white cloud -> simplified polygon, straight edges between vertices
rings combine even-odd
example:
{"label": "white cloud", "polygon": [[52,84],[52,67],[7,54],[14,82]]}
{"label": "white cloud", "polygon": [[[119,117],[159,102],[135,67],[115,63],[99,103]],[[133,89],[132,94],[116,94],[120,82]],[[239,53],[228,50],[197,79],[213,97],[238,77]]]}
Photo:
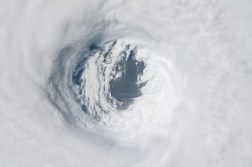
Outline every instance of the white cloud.
{"label": "white cloud", "polygon": [[[0,166],[44,166],[87,167],[116,166],[129,167],[168,166],[179,167],[198,166],[202,167],[211,166],[248,167],[252,165],[251,157],[252,153],[251,115],[251,61],[251,5],[251,1],[230,1],[222,0],[222,2],[189,0],[171,1],[145,1],[141,0],[121,1],[102,1],[64,0],[43,1],[39,0],[29,1],[1,0],[0,5],[0,110]],[[140,44],[161,56],[150,62],[149,75],[156,77],[153,87],[154,101],[140,101],[138,107],[148,111],[147,104],[157,105],[158,113],[150,112],[154,117],[139,114],[136,121],[141,121],[146,124],[154,118],[161,121],[153,126],[149,132],[142,137],[134,138],[135,142],[119,141],[115,143],[108,139],[100,138],[74,126],[66,122],[62,114],[48,97],[48,80],[55,65],[54,59],[59,59],[58,55],[61,49],[70,44],[76,46],[80,44],[87,45],[91,40],[96,40],[101,36],[106,39],[120,37]],[[169,105],[166,100],[174,93],[180,102],[173,111],[169,120],[162,122],[161,117],[166,117],[164,113]],[[174,79],[170,82],[180,83],[173,78],[183,78],[183,84],[168,85],[168,80],[161,80],[165,77]],[[164,94],[165,90],[169,90],[171,94]],[[185,85],[181,92],[172,90],[179,90]],[[156,91],[160,91],[158,95],[154,96]],[[153,73],[158,71],[157,76]]]}

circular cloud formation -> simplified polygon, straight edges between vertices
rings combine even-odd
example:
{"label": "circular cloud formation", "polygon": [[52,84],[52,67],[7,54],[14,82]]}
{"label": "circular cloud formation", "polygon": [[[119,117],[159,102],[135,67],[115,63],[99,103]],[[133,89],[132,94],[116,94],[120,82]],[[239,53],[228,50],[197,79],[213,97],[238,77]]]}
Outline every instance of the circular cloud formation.
{"label": "circular cloud formation", "polygon": [[93,43],[84,47],[76,48],[69,46],[62,49],[55,61],[56,65],[49,82],[51,85],[51,98],[56,104],[65,117],[72,124],[76,125],[86,131],[90,131],[96,135],[118,141],[125,140],[133,142],[139,135],[145,135],[151,131],[152,136],[166,134],[162,132],[172,116],[173,110],[179,101],[181,92],[183,88],[183,81],[176,67],[165,56],[167,55],[161,55],[150,50],[146,45],[127,38],[120,38],[122,39],[107,40],[97,43]]}

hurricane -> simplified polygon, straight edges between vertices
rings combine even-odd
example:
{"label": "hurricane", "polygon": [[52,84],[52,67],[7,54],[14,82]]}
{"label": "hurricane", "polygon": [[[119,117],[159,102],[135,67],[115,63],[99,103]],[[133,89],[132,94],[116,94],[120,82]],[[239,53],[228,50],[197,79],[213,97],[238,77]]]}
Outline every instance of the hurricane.
{"label": "hurricane", "polygon": [[248,0],[239,1],[215,0],[165,0],[157,1],[135,0],[124,1],[118,0],[67,0],[37,1],[25,0],[1,0],[0,5],[0,116],[1,120],[0,155],[0,166],[7,167],[51,166],[76,167],[197,167],[252,167],[251,101],[252,93],[252,62],[251,55],[252,3]]}

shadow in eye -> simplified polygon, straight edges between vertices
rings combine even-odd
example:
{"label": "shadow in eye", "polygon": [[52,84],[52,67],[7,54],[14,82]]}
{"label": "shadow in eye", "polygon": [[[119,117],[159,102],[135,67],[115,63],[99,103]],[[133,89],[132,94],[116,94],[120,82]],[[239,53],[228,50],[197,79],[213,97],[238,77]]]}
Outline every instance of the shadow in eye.
{"label": "shadow in eye", "polygon": [[[81,58],[78,62],[78,63],[75,68],[72,76],[72,80],[74,84],[79,85],[80,85],[82,81],[81,78],[82,75],[85,69],[84,70],[84,66],[87,61],[89,57],[81,57]],[[90,53],[95,52],[99,49],[100,49],[97,45],[93,44],[92,43],[89,47],[89,51],[88,55],[91,56]],[[88,54],[86,53],[80,53],[83,54]]]}
{"label": "shadow in eye", "polygon": [[[145,66],[144,62],[136,60],[135,56],[136,54],[136,48],[129,52],[129,56],[128,56],[127,60],[126,57],[121,60],[115,67],[114,69],[115,73],[122,71],[122,75],[118,78],[110,81],[110,88],[111,94],[117,101],[122,102],[122,105],[116,106],[120,109],[127,109],[132,102],[133,102],[134,98],[138,97],[142,95],[141,88],[145,85],[147,81],[138,83],[139,79],[138,79],[143,73]],[[129,50],[129,47],[125,48]],[[123,53],[126,54],[126,52]]]}

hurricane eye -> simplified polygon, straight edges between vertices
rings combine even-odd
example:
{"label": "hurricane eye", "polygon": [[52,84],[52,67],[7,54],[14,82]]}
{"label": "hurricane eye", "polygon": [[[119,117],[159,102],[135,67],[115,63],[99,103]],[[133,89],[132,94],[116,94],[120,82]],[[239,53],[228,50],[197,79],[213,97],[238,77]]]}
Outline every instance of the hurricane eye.
{"label": "hurricane eye", "polygon": [[[85,54],[81,53],[80,56],[82,56],[76,66],[73,72],[72,77],[73,84],[76,98],[84,112],[92,115],[92,113],[96,117],[100,118],[103,113],[107,113],[111,112],[110,110],[120,111],[125,110],[133,103],[134,103],[134,99],[142,95],[141,88],[148,82],[140,80],[142,75],[143,75],[146,64],[141,60],[137,60],[136,56],[137,54],[137,46],[129,44],[123,45],[117,43],[119,42],[115,40],[104,43],[103,45],[91,44]],[[97,86],[97,89],[93,89],[93,92],[89,92],[90,86],[92,87]],[[93,103],[90,101],[92,94],[96,96],[92,99],[96,101]],[[91,75],[96,78],[89,78],[89,75]],[[96,104],[102,104],[106,105],[104,106]],[[94,104],[95,106],[90,105]],[[105,100],[105,104],[103,100]]]}

